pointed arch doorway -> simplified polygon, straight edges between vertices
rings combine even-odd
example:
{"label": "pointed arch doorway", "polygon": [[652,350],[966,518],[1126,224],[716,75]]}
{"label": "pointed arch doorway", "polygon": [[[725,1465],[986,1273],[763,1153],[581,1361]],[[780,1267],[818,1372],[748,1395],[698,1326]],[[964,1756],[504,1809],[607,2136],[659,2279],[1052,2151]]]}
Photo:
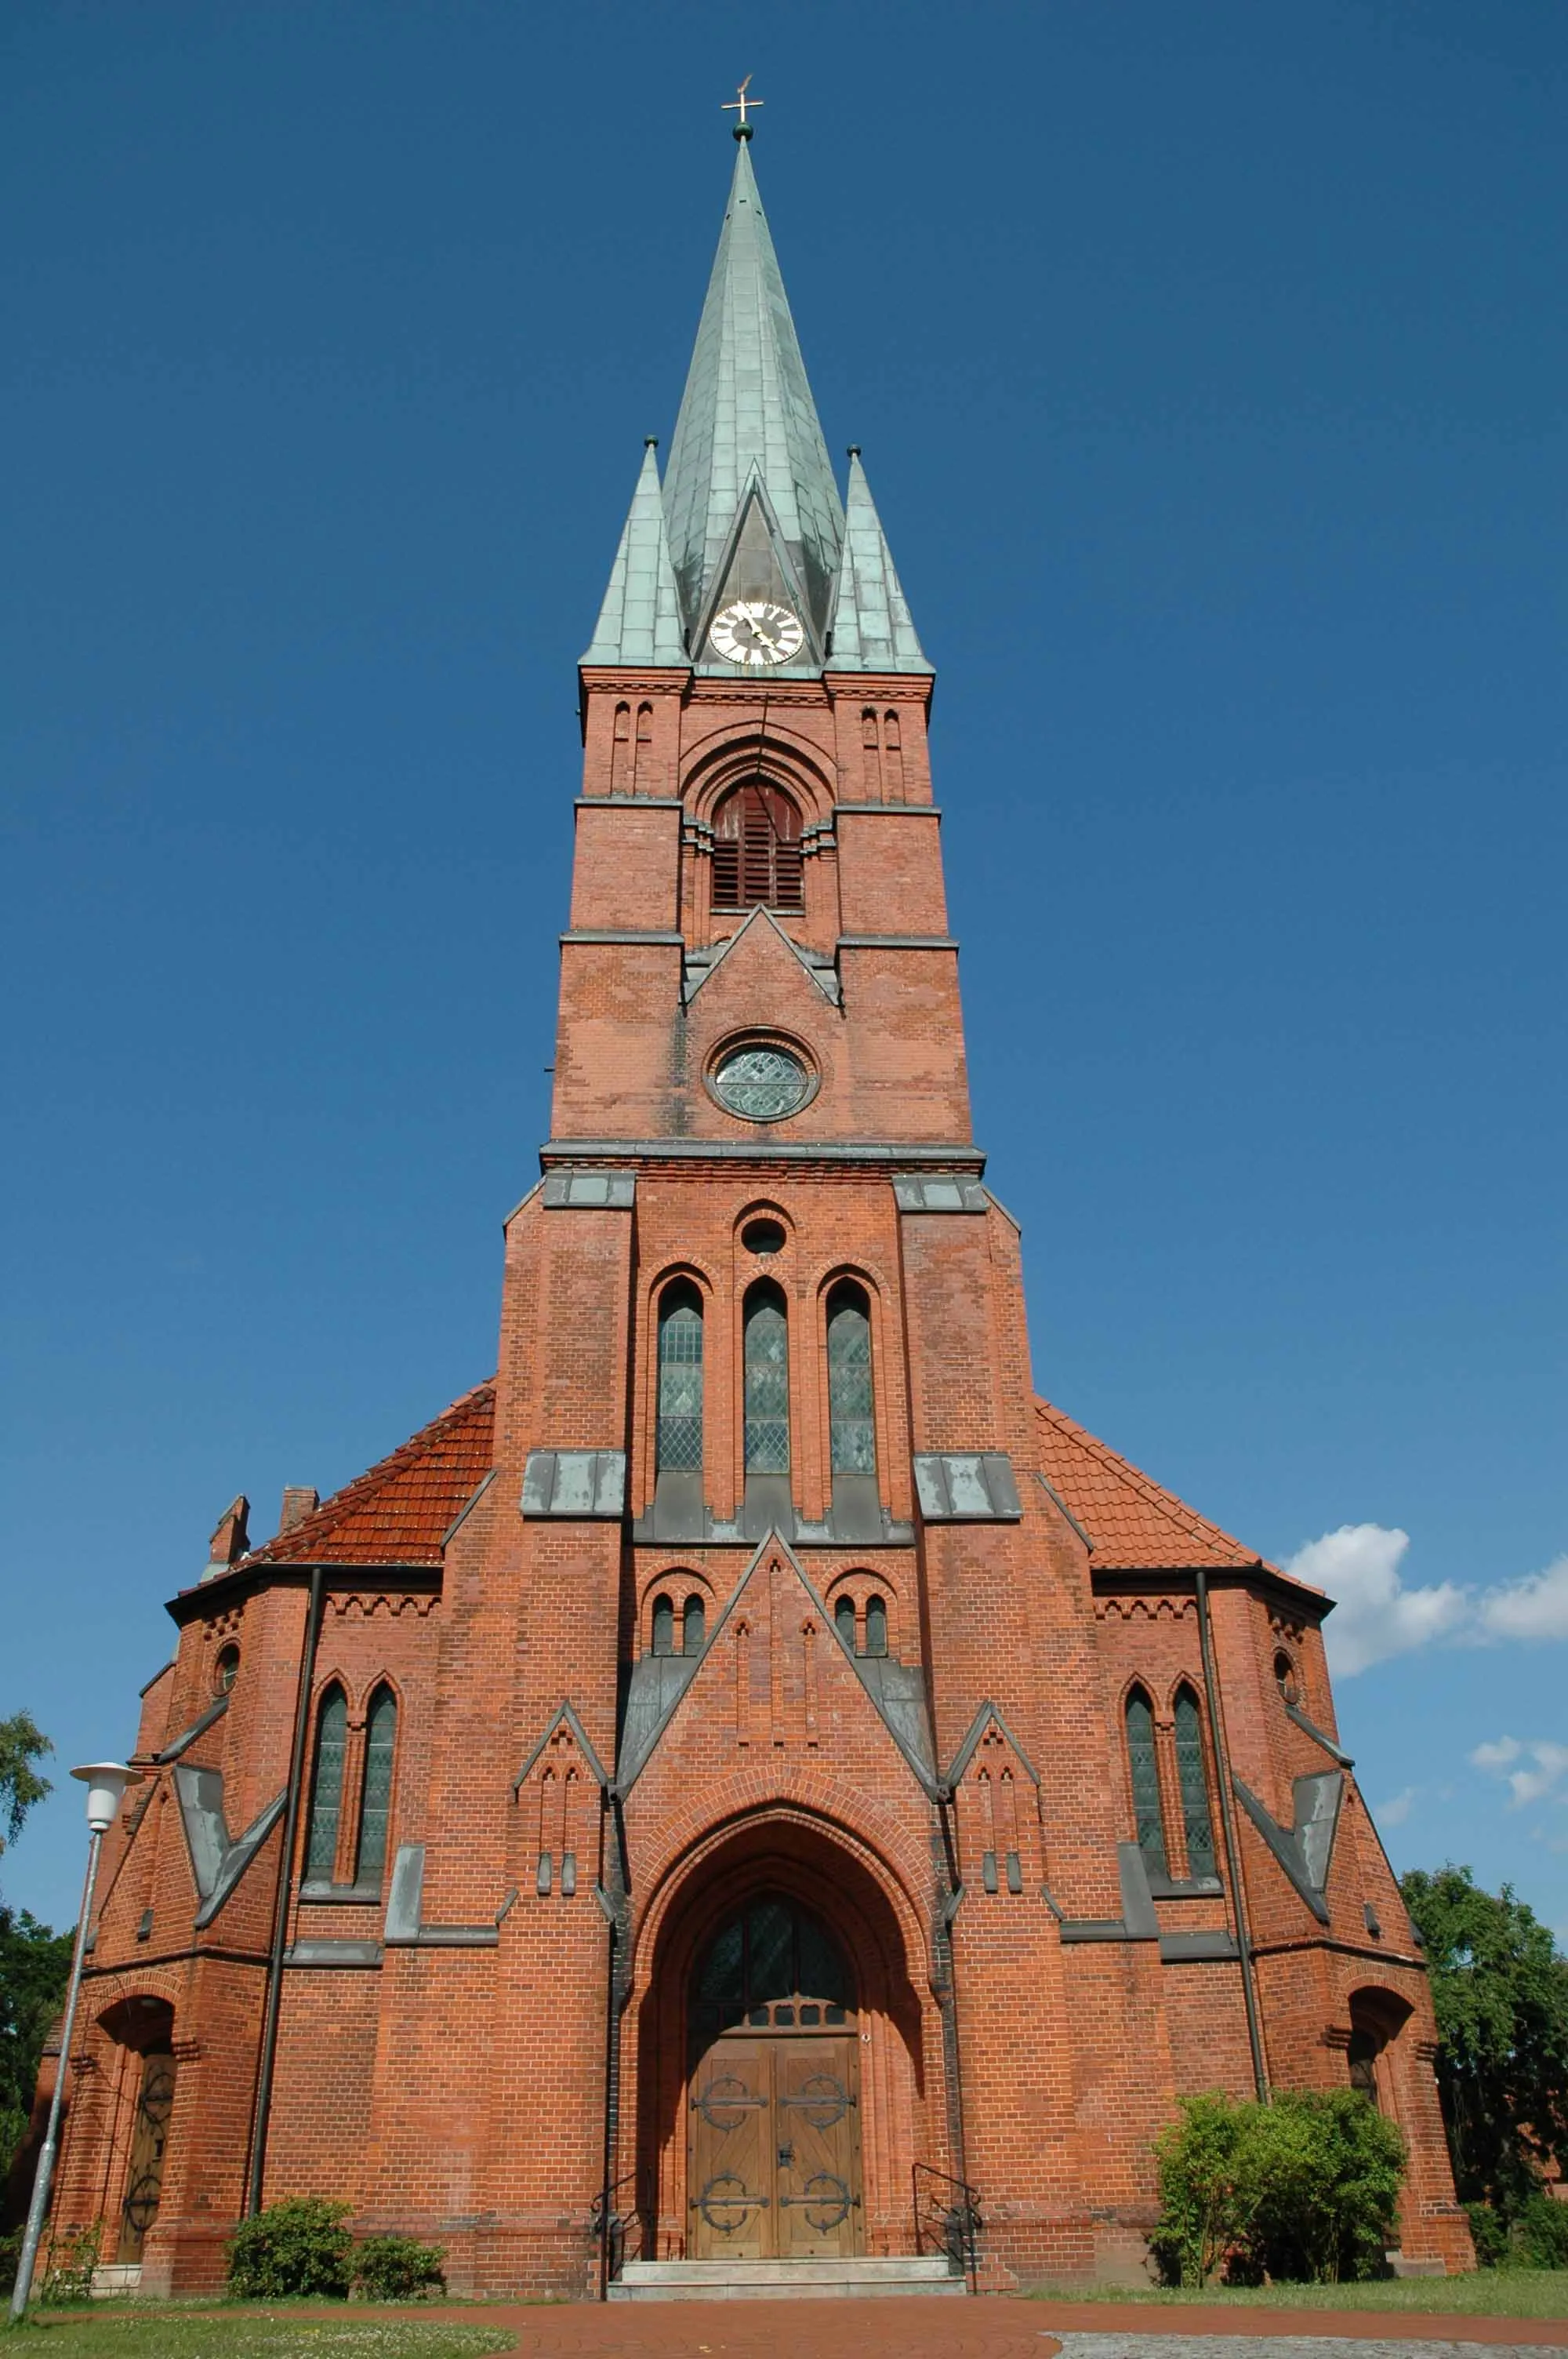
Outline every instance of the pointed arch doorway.
{"label": "pointed arch doorway", "polygon": [[858,2006],[853,1975],[841,1948],[819,1919],[791,1898],[765,1892],[749,1901],[720,1926],[696,1960],[688,1992],[687,2248],[693,2257],[762,2260],[851,2256],[860,2249],[861,2212]]}

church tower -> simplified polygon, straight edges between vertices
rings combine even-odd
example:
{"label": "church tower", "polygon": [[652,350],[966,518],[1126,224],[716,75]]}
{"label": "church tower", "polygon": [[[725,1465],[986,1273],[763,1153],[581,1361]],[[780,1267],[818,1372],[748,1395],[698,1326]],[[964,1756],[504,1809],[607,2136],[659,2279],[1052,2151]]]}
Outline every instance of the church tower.
{"label": "church tower", "polygon": [[[280,1533],[252,1549],[237,1501],[200,1581],[172,1601],[180,1652],[145,1692],[139,1760],[149,1780],[114,1863],[91,1979],[89,2071],[61,2188],[80,2216],[121,2207],[120,2261],[148,2287],[212,2283],[226,2227],[248,2204],[306,2190],[350,2198],[359,2224],[434,2238],[459,2288],[632,2295],[719,2280],[1006,2286],[1138,2273],[1153,2212],[1152,2143],[1184,2091],[1357,2084],[1400,2120],[1412,2156],[1400,2233],[1411,2261],[1465,2263],[1430,2066],[1432,2009],[1411,1927],[1337,1736],[1319,1627],[1329,1606],[1033,1395],[1019,1238],[975,1145],[926,730],[934,681],[857,451],[839,493],[741,125],[725,219],[666,464],[648,444],[580,677],[584,759],[542,1177],[507,1220],[498,1372],[335,1499],[290,1492]],[[124,2162],[156,2080],[165,2113]]]}

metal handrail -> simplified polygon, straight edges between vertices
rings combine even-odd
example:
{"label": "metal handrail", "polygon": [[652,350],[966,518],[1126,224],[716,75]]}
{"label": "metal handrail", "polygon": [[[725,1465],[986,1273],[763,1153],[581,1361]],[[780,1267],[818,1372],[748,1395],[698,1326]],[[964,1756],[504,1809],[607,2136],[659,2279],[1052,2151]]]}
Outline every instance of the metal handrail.
{"label": "metal handrail", "polygon": [[[633,2169],[595,2195],[590,2207],[589,2232],[600,2249],[600,2299],[603,2299],[609,2283],[620,2276],[627,2259],[639,2257],[643,2240],[643,2219],[634,2199],[637,2172]],[[633,2190],[633,2201],[626,2210],[621,2210],[618,2201],[624,2190]],[[627,2232],[633,2225],[636,2230],[635,2249],[629,2251]]]}
{"label": "metal handrail", "polygon": [[945,2252],[954,2271],[966,2277],[971,2293],[978,2293],[979,2236],[983,2224],[979,2190],[964,2180],[918,2161],[912,2166],[915,2244],[917,2255],[933,2248]]}

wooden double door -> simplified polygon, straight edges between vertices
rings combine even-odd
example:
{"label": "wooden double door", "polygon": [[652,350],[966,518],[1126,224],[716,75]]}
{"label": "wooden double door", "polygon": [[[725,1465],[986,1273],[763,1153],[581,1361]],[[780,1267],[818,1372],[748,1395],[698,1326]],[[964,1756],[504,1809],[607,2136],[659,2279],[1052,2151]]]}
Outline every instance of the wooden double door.
{"label": "wooden double door", "polygon": [[842,2036],[722,2037],[695,2065],[689,2093],[687,2253],[691,2257],[753,2260],[850,2256],[859,2250],[860,2203],[857,2038]]}

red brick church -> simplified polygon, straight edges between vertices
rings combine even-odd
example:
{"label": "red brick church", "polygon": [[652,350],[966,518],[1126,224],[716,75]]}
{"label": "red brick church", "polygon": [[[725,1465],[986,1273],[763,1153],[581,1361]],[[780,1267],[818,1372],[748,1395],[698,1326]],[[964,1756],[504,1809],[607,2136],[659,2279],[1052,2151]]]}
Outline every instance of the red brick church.
{"label": "red brick church", "polygon": [[933,681],[858,454],[841,493],[823,438],[742,129],[720,240],[667,462],[648,445],[580,680],[584,756],[548,1139],[538,1177],[506,1222],[497,1371],[333,1498],[288,1490],[276,1537],[253,1543],[243,1498],[220,1522],[203,1574],[170,1602],[178,1651],[144,1689],[136,1763],[147,1773],[108,1849],[59,2180],[59,2217],[106,2223],[103,2260],[148,2290],[211,2287],[246,2207],[302,2191],[350,2198],[359,2223],[439,2242],[455,2288],[661,2294],[693,2283],[992,2286],[1136,2273],[1153,2212],[1152,2141],[1183,2092],[1357,2084],[1400,2123],[1411,2157],[1400,2234],[1405,2264],[1468,2266],[1433,2081],[1433,2022],[1419,1947],[1337,1734],[1320,1630],[1330,1601],[1271,1566],[1033,1392],[1019,1236],[975,1144],[926,732]]}

